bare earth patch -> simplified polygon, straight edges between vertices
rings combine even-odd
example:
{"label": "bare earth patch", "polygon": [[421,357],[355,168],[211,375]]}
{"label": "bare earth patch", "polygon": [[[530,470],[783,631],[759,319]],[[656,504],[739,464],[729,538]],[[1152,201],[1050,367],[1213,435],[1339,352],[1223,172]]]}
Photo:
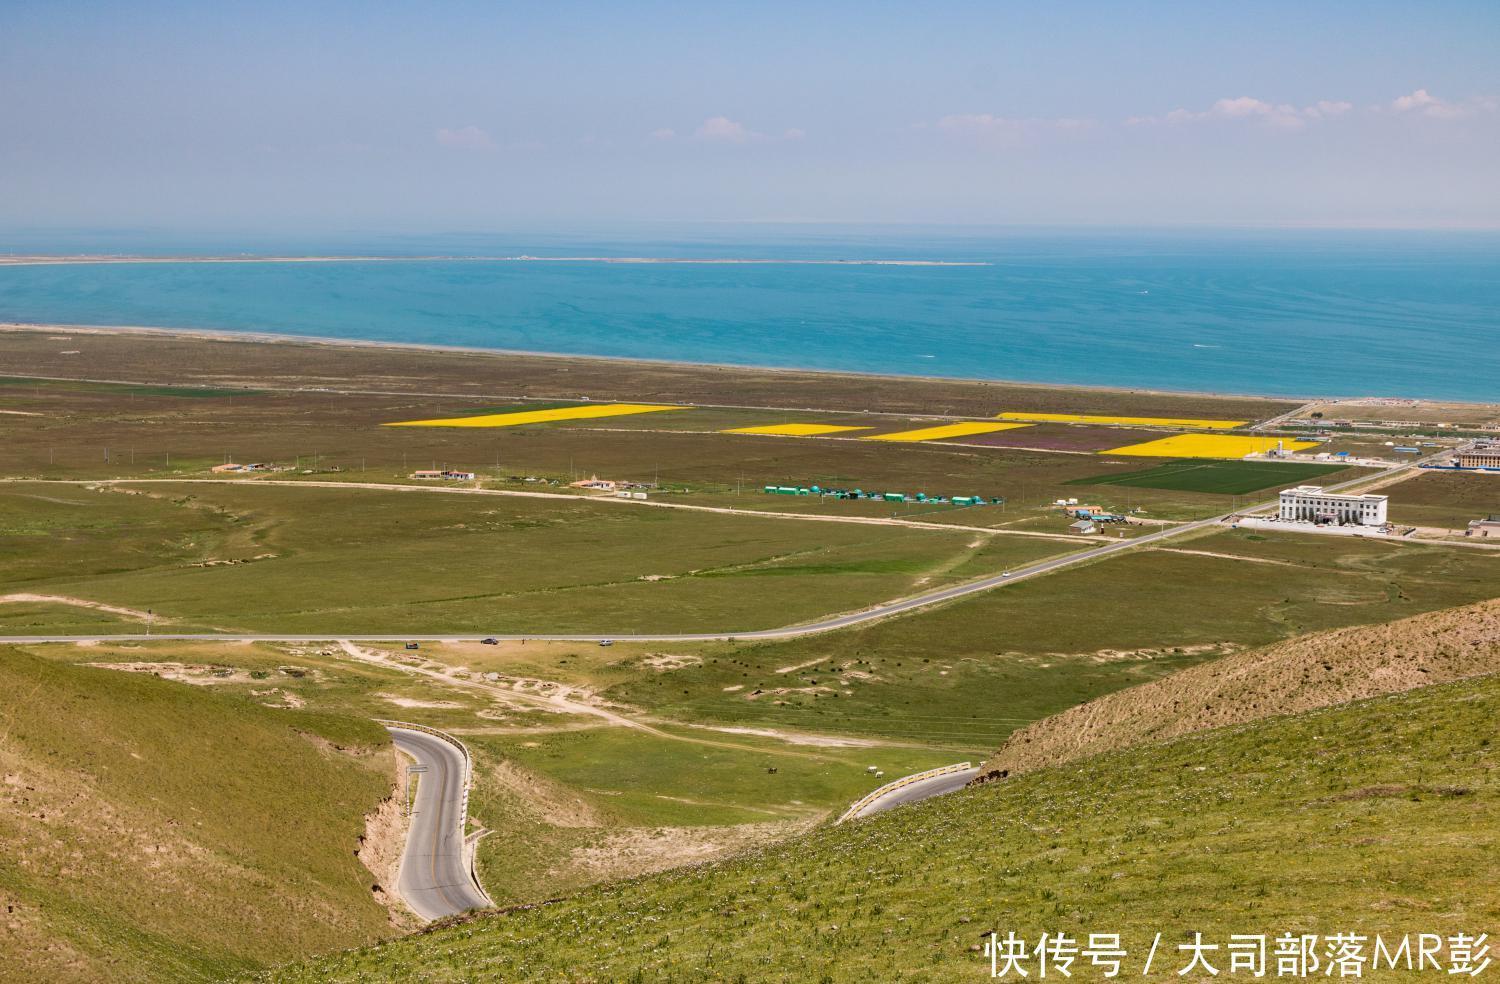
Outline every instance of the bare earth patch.
{"label": "bare earth patch", "polygon": [[[0,594],[0,603],[24,603],[57,604],[88,609],[144,621],[152,617],[149,612],[69,596],[23,593]],[[168,621],[158,617],[157,621]]]}
{"label": "bare earth patch", "polygon": [[179,682],[197,685],[206,685],[250,682],[254,680],[247,671],[230,667],[204,664],[188,664],[172,662],[92,662],[85,665],[96,668],[128,672],[144,673]]}
{"label": "bare earth patch", "polygon": [[382,692],[373,695],[399,707],[410,709],[454,709],[464,706],[458,702],[441,700],[420,700]]}
{"label": "bare earth patch", "polygon": [[396,891],[407,830],[407,820],[401,799],[403,794],[405,775],[401,756],[392,753],[392,794],[381,802],[379,806],[365,817],[365,831],[360,838],[357,857],[374,878],[371,888],[372,895],[389,913],[391,925],[399,930],[408,931],[419,927],[423,921],[408,909]]}
{"label": "bare earth patch", "polygon": [[659,671],[673,670],[702,664],[702,660],[699,656],[685,655],[659,654],[651,654],[641,660],[641,665]]}
{"label": "bare earth patch", "polygon": [[490,772],[490,778],[495,784],[514,793],[522,809],[541,821],[555,827],[574,829],[602,827],[605,822],[589,802],[561,785],[539,776],[508,760],[501,760]]}
{"label": "bare earth patch", "polygon": [[791,820],[722,827],[676,827],[630,828],[604,833],[597,843],[576,849],[561,866],[550,874],[584,874],[592,881],[640,875],[719,858],[793,836],[809,828],[817,819]]}
{"label": "bare earth patch", "polygon": [[692,727],[724,733],[771,738],[791,744],[824,747],[870,747],[883,744],[876,740],[781,731],[776,729],[741,727],[718,727],[698,725]]}

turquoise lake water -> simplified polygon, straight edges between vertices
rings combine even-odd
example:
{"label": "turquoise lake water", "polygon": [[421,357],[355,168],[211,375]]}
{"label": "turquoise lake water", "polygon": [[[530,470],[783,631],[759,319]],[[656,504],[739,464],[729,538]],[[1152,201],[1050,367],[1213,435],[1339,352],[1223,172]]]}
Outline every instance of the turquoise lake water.
{"label": "turquoise lake water", "polygon": [[[464,241],[386,243],[379,253],[860,259],[871,258],[984,261],[984,266],[705,265],[451,260],[388,262],[102,265],[0,268],[0,321],[197,328],[702,362],[1273,395],[1383,395],[1475,400],[1500,400],[1500,238],[1489,234],[1057,235],[877,237],[830,240],[789,236],[759,240]],[[377,252],[350,242],[328,246],[344,253]],[[255,244],[258,252],[281,253],[274,244]]]}

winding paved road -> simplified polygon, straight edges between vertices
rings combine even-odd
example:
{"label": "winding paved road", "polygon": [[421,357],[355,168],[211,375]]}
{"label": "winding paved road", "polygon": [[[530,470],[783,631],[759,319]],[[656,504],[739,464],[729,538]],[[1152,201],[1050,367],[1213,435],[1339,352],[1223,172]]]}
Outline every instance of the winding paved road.
{"label": "winding paved road", "polygon": [[981,772],[977,766],[956,772],[943,774],[903,786],[875,799],[842,820],[862,819],[908,803],[916,802],[955,791],[962,788]]}
{"label": "winding paved road", "polygon": [[397,890],[408,906],[424,919],[433,920],[475,908],[493,905],[475,880],[464,849],[464,832],[468,763],[464,752],[448,741],[431,733],[387,724],[394,744],[427,770],[420,774],[397,886]]}

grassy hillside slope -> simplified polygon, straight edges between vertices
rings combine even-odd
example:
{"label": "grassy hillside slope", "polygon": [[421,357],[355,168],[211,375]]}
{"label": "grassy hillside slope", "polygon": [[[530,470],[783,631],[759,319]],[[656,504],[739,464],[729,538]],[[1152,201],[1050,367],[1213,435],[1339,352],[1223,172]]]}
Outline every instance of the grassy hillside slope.
{"label": "grassy hillside slope", "polygon": [[1317,633],[1192,667],[1157,681],[1106,695],[1016,731],[984,766],[986,772],[1002,770],[1014,774],[1205,729],[1307,710],[1482,674],[1500,672],[1500,598],[1465,607],[1423,614],[1384,625],[1354,627]]}
{"label": "grassy hillside slope", "polygon": [[180,683],[50,661],[10,648],[0,657],[0,845],[0,976],[9,981],[158,981],[214,979],[321,950],[375,940],[389,931],[386,912],[372,899],[372,877],[355,857],[367,814],[389,794],[395,754],[378,725],[348,718],[272,709]]}
{"label": "grassy hillside slope", "polygon": [[[492,917],[279,971],[270,979],[287,982],[376,980],[937,981],[982,979],[990,966],[976,946],[987,932],[1120,933],[1138,963],[1158,930],[1168,950],[1196,931],[1223,940],[1230,933],[1494,933],[1500,920],[1500,759],[1492,741],[1500,707],[1500,679],[1488,677],[1185,738],[1160,747],[1118,753],[966,791],[720,863],[592,890],[558,904]],[[1176,980],[1177,962],[1154,976]]]}

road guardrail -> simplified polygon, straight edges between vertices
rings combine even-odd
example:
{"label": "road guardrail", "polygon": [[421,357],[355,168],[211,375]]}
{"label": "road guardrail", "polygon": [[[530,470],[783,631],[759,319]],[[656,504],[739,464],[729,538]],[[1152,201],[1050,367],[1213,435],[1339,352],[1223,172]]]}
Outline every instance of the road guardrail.
{"label": "road guardrail", "polygon": [[895,780],[880,787],[858,800],[834,822],[840,824],[855,817],[864,809],[876,801],[897,790],[916,783],[941,776],[970,769],[973,765],[968,761],[958,764],[942,767],[911,775]]}

